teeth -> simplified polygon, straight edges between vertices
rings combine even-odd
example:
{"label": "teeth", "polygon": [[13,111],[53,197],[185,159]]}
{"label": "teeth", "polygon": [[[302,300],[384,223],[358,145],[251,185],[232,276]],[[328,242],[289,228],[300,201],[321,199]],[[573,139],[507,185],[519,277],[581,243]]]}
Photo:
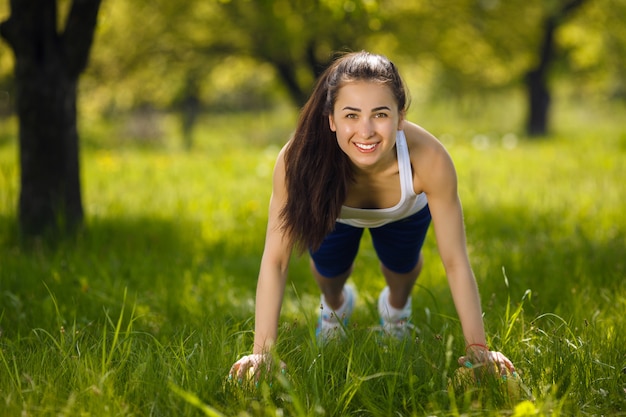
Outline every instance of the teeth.
{"label": "teeth", "polygon": [[361,149],[365,150],[369,150],[373,149],[376,145],[377,144],[366,144],[356,143],[355,145]]}

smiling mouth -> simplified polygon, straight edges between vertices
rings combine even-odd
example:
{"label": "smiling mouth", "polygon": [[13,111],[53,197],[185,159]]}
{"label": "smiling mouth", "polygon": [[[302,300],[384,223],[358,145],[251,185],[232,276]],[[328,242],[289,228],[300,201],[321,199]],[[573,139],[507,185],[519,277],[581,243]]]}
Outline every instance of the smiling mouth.
{"label": "smiling mouth", "polygon": [[376,143],[367,144],[361,143],[355,143],[355,146],[359,149],[363,151],[371,151],[375,149],[378,144]]}

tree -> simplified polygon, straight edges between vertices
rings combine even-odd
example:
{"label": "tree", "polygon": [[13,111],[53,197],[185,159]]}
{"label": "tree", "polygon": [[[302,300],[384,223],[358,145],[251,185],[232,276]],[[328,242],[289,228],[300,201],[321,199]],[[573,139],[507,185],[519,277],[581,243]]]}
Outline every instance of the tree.
{"label": "tree", "polygon": [[267,1],[225,1],[220,3],[223,12],[230,22],[237,22],[233,30],[237,32],[237,36],[233,37],[235,48],[241,53],[246,54],[259,61],[271,64],[287,90],[293,102],[299,107],[305,103],[315,80],[333,59],[332,53],[343,50],[347,52],[364,48],[369,37],[379,29],[377,20],[378,8],[377,2],[362,0],[269,0]]}
{"label": "tree", "polygon": [[[338,50],[353,50],[365,47],[367,36],[377,28],[371,21],[377,9],[377,3],[364,0],[257,0],[217,1],[193,0],[178,3],[166,0],[107,0],[100,13],[101,23],[96,34],[92,64],[83,80],[82,88],[94,92],[92,101],[99,100],[98,111],[113,113],[132,113],[135,109],[148,108],[160,111],[177,111],[181,116],[182,135],[186,149],[192,147],[191,132],[198,113],[208,108],[220,111],[236,108],[255,108],[287,98],[300,107],[307,99],[314,81],[332,58],[332,53]],[[136,15],[151,24],[137,26]],[[103,89],[102,78],[109,80]]]}
{"label": "tree", "polygon": [[[613,4],[607,4],[607,0],[597,0],[593,2],[586,0],[481,0],[458,0],[447,2],[410,3],[398,1],[393,9],[386,7],[391,24],[402,32],[406,38],[420,41],[401,46],[399,51],[435,61],[438,86],[437,91],[460,97],[490,90],[501,90],[519,86],[525,90],[527,115],[524,128],[529,136],[541,136],[548,133],[552,91],[556,74],[571,76],[571,59],[563,45],[562,32],[572,20],[577,11],[586,3],[600,3],[594,18],[609,21],[613,15],[621,17],[618,6],[624,0],[615,0]],[[587,16],[578,22],[579,30],[589,36],[581,36],[575,44],[569,44],[570,52],[586,48],[594,34],[605,32],[613,35],[613,49],[617,50],[623,44],[615,34],[620,32],[618,24],[607,25],[602,30],[595,27]]]}
{"label": "tree", "polygon": [[76,106],[78,78],[86,67],[101,0],[73,0],[69,8],[63,30],[57,30],[58,5],[56,0],[10,0],[11,15],[0,26],[0,34],[8,43],[14,52],[15,60],[14,70],[17,114],[19,119],[19,142],[21,174],[18,212],[20,228],[26,235],[39,235],[49,230],[70,231],[82,224],[84,215],[81,194],[79,167],[79,147]]}
{"label": "tree", "polygon": [[526,130],[529,136],[542,136],[548,133],[548,122],[551,100],[547,77],[550,67],[556,56],[555,47],[555,33],[561,24],[586,2],[586,0],[569,0],[562,2],[557,2],[556,6],[549,10],[540,25],[541,29],[541,38],[537,61],[534,66],[530,68],[526,74],[525,82],[528,98],[528,116],[526,124]]}
{"label": "tree", "polygon": [[[82,101],[85,118],[104,115],[114,120],[116,126],[136,127],[120,131],[120,137],[132,140],[160,140],[163,133],[159,122],[161,112],[171,112],[178,115],[184,148],[189,149],[193,147],[192,132],[199,113],[216,100],[215,95],[226,94],[224,87],[217,89],[212,86],[211,79],[217,65],[224,65],[224,71],[231,74],[235,71],[223,64],[229,57],[236,54],[230,39],[235,29],[220,13],[218,1],[190,0],[180,2],[165,0],[108,0],[102,4],[99,14],[99,23],[94,39],[89,67],[81,79],[81,91],[86,93]],[[149,24],[137,25],[137,16]]]}

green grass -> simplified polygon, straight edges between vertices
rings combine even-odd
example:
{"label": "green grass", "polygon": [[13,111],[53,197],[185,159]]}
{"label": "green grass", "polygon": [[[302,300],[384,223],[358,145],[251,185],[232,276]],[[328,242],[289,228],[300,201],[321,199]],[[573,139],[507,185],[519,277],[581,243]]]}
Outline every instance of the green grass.
{"label": "green grass", "polygon": [[490,344],[513,359],[532,397],[511,398],[496,380],[462,391],[448,384],[465,344],[431,233],[425,246],[425,269],[414,292],[414,321],[422,331],[404,344],[383,343],[368,329],[377,322],[375,300],[384,285],[370,241],[364,240],[353,278],[361,296],[345,342],[317,348],[313,333],[319,296],[304,258],[293,258],[276,351],[289,370],[255,386],[240,386],[226,379],[231,363],[251,350],[255,285],[263,244],[273,160],[293,125],[293,115],[223,116],[208,119],[197,129],[195,152],[181,152],[170,120],[165,122],[166,140],[147,146],[133,146],[117,138],[108,148],[106,136],[119,134],[109,126],[83,126],[82,178],[88,227],[76,237],[59,242],[20,241],[15,226],[18,175],[15,141],[2,139],[0,158],[0,415],[75,416],[282,416],[545,415],[626,415],[626,222],[623,217],[626,207],[626,131],[619,121],[626,112],[571,109],[556,115],[556,133],[549,141],[512,140],[493,106],[489,111],[499,122],[447,115],[443,106],[422,117],[412,116],[443,139],[457,164],[472,262],[479,283]]}

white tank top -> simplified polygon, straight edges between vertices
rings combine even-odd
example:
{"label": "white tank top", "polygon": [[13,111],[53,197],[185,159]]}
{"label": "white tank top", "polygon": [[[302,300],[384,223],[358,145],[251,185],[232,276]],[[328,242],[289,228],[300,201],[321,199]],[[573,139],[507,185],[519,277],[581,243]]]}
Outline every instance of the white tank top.
{"label": "white tank top", "polygon": [[356,227],[367,228],[373,228],[382,226],[388,223],[403,219],[416,213],[427,205],[427,199],[425,193],[416,194],[413,185],[413,176],[407,143],[405,135],[403,131],[398,131],[396,137],[396,147],[401,190],[401,197],[399,202],[393,207],[378,209],[365,209],[342,206],[341,212],[337,221],[346,224]]}

